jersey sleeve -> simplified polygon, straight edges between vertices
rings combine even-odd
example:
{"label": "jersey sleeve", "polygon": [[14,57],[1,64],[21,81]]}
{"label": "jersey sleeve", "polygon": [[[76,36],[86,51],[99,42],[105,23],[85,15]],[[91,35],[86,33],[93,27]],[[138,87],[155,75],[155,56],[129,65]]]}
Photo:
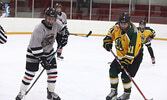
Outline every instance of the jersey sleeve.
{"label": "jersey sleeve", "polygon": [[67,16],[64,12],[64,24],[67,24]]}
{"label": "jersey sleeve", "polygon": [[3,44],[7,42],[7,38],[6,33],[2,27],[0,25],[0,44]]}
{"label": "jersey sleeve", "polygon": [[44,36],[44,32],[45,30],[41,28],[36,28],[33,32],[31,36],[31,37],[30,41],[29,46],[31,50],[33,55],[36,57],[42,57],[44,53],[43,46],[42,48],[42,43]]}
{"label": "jersey sleeve", "polygon": [[65,27],[67,26],[60,21],[61,20],[56,20],[56,22],[55,23],[58,30],[58,32],[59,32],[63,31],[64,27]]}
{"label": "jersey sleeve", "polygon": [[108,37],[109,35],[112,39],[113,42],[115,40],[114,29],[115,26],[114,26],[110,28],[107,34]]}
{"label": "jersey sleeve", "polygon": [[65,33],[66,25],[61,22],[60,20],[56,20],[56,24],[55,22],[56,25],[58,34],[64,35]]}
{"label": "jersey sleeve", "polygon": [[154,30],[150,28],[151,33],[152,33],[150,37],[153,38],[157,35],[156,34]]}
{"label": "jersey sleeve", "polygon": [[137,36],[138,32],[137,34],[137,28],[133,26],[133,28],[135,28],[133,31],[132,28],[128,35],[130,41],[129,42],[128,50],[125,56],[125,58],[129,59],[130,63],[132,63],[135,55],[135,50],[136,52],[135,48],[136,49],[137,40]]}

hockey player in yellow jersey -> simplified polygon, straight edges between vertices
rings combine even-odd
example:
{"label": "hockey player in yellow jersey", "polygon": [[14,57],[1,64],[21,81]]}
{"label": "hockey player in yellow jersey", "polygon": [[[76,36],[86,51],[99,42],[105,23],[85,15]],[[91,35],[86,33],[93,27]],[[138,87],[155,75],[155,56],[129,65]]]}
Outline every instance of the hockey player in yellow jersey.
{"label": "hockey player in yellow jersey", "polygon": [[[119,18],[119,21],[109,30],[107,35],[106,36],[103,40],[103,47],[108,51],[110,51],[111,50],[113,45],[113,41],[115,41],[115,46],[117,55],[121,63],[121,65],[114,59],[110,66],[109,75],[110,76],[111,92],[107,95],[106,100],[127,100],[130,98],[131,88],[131,81],[122,68],[124,68],[128,71],[132,78],[133,77],[135,76],[137,72],[143,57],[143,53],[140,35],[138,35],[137,30],[137,29],[133,23],[131,23],[130,19],[130,15],[127,13],[122,13]],[[119,81],[118,76],[119,73],[121,73],[121,77],[124,88],[124,92],[121,96],[117,97],[117,89]]]}
{"label": "hockey player in yellow jersey", "polygon": [[152,64],[155,64],[155,58],[153,50],[151,46],[151,41],[155,36],[156,35],[154,30],[149,27],[146,27],[146,22],[143,20],[139,22],[138,32],[140,35],[142,42],[142,43],[146,45],[152,60]]}

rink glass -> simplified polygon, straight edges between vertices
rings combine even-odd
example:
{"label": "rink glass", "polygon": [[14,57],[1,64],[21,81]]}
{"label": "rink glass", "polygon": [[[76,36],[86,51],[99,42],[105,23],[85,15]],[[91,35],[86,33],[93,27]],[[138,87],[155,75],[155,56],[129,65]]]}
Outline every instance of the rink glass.
{"label": "rink glass", "polygon": [[62,5],[62,11],[66,13],[68,19],[90,20],[112,21],[118,21],[118,16],[123,12],[129,12],[131,15],[131,20],[134,22],[138,22],[142,20],[144,20],[148,23],[154,23],[167,24],[167,0],[1,0],[4,2],[9,5],[10,8],[8,17],[17,17],[36,18],[42,18],[44,13],[44,10],[48,7],[54,7],[56,3],[61,3]]}

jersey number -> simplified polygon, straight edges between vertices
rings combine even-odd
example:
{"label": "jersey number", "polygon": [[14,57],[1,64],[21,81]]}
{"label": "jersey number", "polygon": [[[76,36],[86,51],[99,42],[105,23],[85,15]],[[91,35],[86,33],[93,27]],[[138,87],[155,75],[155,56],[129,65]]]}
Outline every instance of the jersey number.
{"label": "jersey number", "polygon": [[128,53],[129,53],[133,54],[134,46],[130,46],[128,49]]}

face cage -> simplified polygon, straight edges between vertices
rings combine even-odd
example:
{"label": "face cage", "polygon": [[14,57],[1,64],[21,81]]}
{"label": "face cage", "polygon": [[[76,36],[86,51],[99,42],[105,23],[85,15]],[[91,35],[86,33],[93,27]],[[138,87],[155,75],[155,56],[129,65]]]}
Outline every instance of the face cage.
{"label": "face cage", "polygon": [[[120,24],[122,22],[119,22],[119,26],[120,28],[123,32],[127,32],[128,31],[130,26],[130,22],[128,22],[128,24],[127,28],[123,29],[122,28]],[[126,21],[125,23],[127,23]]]}
{"label": "face cage", "polygon": [[[47,22],[46,18],[51,16],[45,16],[45,19],[47,26],[52,27],[53,26],[53,22],[51,25],[49,22]],[[50,18],[55,18],[55,22],[56,21],[56,17],[52,17]]]}

